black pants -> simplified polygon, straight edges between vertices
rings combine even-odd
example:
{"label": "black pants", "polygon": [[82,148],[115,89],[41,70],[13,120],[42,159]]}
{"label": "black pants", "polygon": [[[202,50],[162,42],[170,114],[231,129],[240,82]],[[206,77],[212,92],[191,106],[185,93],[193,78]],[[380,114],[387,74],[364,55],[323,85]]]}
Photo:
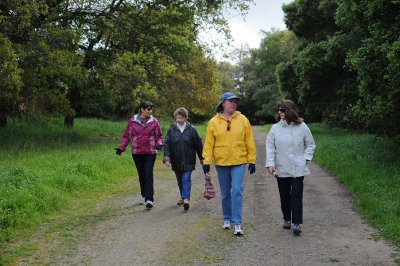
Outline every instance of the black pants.
{"label": "black pants", "polygon": [[133,159],[138,173],[141,193],[142,197],[145,197],[145,201],[146,200],[154,201],[154,182],[153,171],[154,165],[156,158],[156,154],[132,154]]}
{"label": "black pants", "polygon": [[294,178],[291,177],[283,178],[277,178],[278,185],[280,196],[281,204],[281,208],[283,215],[284,221],[291,221],[295,224],[303,224],[303,205],[302,201],[303,197],[303,184],[304,176],[300,177]]}

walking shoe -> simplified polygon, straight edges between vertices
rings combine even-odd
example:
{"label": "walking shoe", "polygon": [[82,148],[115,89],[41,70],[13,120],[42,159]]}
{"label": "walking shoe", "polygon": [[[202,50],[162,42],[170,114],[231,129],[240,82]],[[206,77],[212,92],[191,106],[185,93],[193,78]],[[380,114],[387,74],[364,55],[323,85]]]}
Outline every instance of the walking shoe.
{"label": "walking shoe", "polygon": [[300,234],[302,231],[300,224],[294,224],[293,227],[293,233],[296,234]]}
{"label": "walking shoe", "polygon": [[235,225],[234,226],[234,235],[243,235],[243,230],[241,229],[241,225],[239,224]]}
{"label": "walking shoe", "polygon": [[283,223],[283,227],[282,225],[283,229],[290,229],[291,227],[291,221],[287,220],[284,220]]}
{"label": "walking shoe", "polygon": [[147,200],[146,203],[146,207],[147,209],[151,209],[153,206],[153,202],[149,200]]}
{"label": "walking shoe", "polygon": [[177,205],[183,205],[184,204],[184,200],[182,198],[178,200]]}
{"label": "walking shoe", "polygon": [[139,205],[145,205],[146,201],[145,203],[145,197],[141,196],[139,203]]}
{"label": "walking shoe", "polygon": [[184,199],[184,201],[183,206],[185,211],[187,211],[189,208],[189,200],[188,199]]}
{"label": "walking shoe", "polygon": [[231,228],[231,224],[230,221],[224,221],[222,228],[225,229],[230,229]]}

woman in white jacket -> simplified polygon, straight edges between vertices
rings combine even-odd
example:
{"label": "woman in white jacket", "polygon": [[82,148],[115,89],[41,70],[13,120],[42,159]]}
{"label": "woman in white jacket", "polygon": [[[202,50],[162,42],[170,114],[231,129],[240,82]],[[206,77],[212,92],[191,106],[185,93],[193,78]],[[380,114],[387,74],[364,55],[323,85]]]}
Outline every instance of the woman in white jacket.
{"label": "woman in white jacket", "polygon": [[303,206],[302,202],[303,194],[303,184],[304,176],[310,173],[306,162],[311,161],[316,146],[310,130],[299,116],[294,102],[290,100],[283,100],[278,103],[277,123],[273,125],[267,137],[266,144],[266,165],[268,172],[276,177],[280,194],[281,208],[283,215],[283,229],[290,229],[293,222],[293,232],[297,234],[301,233],[301,225],[303,222]]}

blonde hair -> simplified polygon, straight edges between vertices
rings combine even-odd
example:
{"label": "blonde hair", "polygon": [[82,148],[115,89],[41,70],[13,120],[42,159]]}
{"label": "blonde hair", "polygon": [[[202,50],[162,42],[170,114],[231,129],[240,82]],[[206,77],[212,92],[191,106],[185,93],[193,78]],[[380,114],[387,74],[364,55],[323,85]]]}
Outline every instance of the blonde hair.
{"label": "blonde hair", "polygon": [[173,114],[174,117],[176,118],[177,115],[179,115],[187,119],[188,117],[188,110],[185,108],[183,107],[179,107],[181,108],[176,109]]}

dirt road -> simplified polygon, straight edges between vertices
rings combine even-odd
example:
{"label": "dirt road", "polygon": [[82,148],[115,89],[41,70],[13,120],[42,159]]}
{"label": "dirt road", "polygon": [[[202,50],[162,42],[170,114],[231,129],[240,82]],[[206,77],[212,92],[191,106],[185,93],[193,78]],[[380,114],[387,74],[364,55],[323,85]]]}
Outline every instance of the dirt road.
{"label": "dirt road", "polygon": [[[175,205],[178,198],[176,182],[171,170],[168,175],[158,178],[156,173],[155,190],[156,201],[154,208],[150,211],[138,205],[139,195],[132,195],[126,198],[117,198],[107,203],[117,212],[108,219],[95,224],[76,246],[64,248],[58,244],[56,249],[64,252],[49,251],[48,257],[38,260],[50,264],[69,265],[249,265],[395,265],[394,259],[400,255],[393,246],[380,239],[374,241],[374,235],[377,231],[364,223],[358,214],[352,209],[352,198],[343,186],[332,176],[314,163],[310,164],[312,174],[305,178],[303,234],[295,237],[290,230],[281,229],[281,216],[277,186],[275,179],[267,175],[264,167],[265,159],[265,142],[266,134],[256,129],[255,134],[257,145],[257,172],[253,175],[246,174],[243,222],[245,236],[240,237],[234,236],[232,231],[222,229],[220,198],[208,201],[202,198],[203,184],[203,175],[200,168],[193,172],[193,182],[191,206],[188,212],[184,212],[182,207]],[[218,188],[217,179],[214,172],[213,179],[214,185]]]}

